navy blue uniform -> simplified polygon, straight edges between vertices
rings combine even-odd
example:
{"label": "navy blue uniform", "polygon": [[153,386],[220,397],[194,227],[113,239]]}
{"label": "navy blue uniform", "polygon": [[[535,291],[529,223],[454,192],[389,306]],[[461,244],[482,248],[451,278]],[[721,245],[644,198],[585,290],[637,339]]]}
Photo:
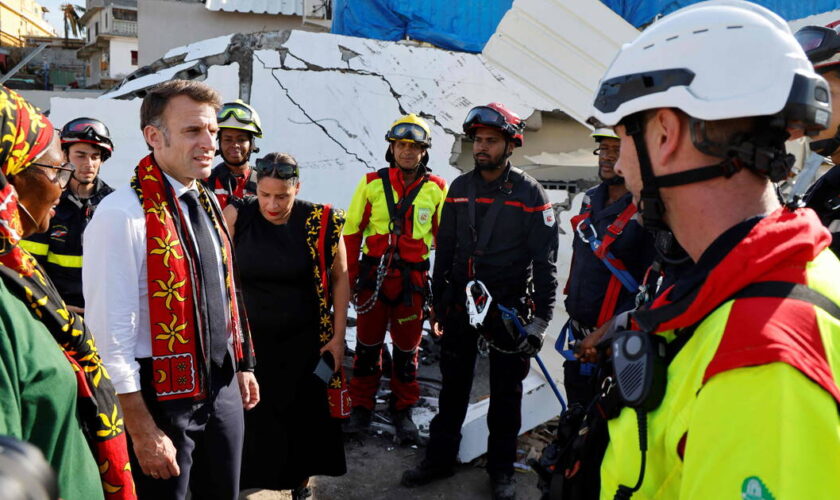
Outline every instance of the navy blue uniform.
{"label": "navy blue uniform", "polygon": [[69,189],[64,191],[57,206],[48,231],[32,235],[20,243],[23,247],[35,256],[55,285],[66,304],[84,308],[84,300],[82,290],[82,257],[83,253],[82,240],[83,233],[95,210],[102,199],[114,190],[97,176],[92,196],[82,200]]}
{"label": "navy blue uniform", "polygon": [[[487,419],[489,429],[487,470],[491,475],[512,474],[516,453],[516,440],[521,423],[522,381],[529,371],[530,359],[516,350],[517,340],[509,334],[502,323],[498,309],[493,305],[479,330],[470,326],[465,308],[465,286],[469,279],[479,279],[489,288],[494,303],[520,307],[531,279],[534,287],[532,298],[536,315],[547,321],[551,319],[557,285],[555,264],[558,246],[557,225],[553,210],[542,187],[531,177],[509,166],[496,182],[486,183],[476,171],[460,175],[451,185],[444,205],[438,234],[433,279],[435,310],[444,325],[440,366],[443,379],[438,414],[431,423],[426,462],[439,467],[449,467],[455,464],[461,437],[460,431],[466,414],[476,359],[478,336],[482,335],[503,351],[490,349],[490,403]],[[469,275],[468,264],[475,246],[469,209],[469,183],[474,183],[476,217],[475,228],[480,233],[482,222],[497,197],[504,202],[493,224],[491,236],[483,254],[475,258],[475,276]]]}
{"label": "navy blue uniform", "polygon": [[840,255],[840,165],[833,167],[815,182],[806,195],[805,199],[807,207],[812,208],[819,216],[824,225],[829,228],[832,235],[832,242],[830,247],[836,255]]}
{"label": "navy blue uniform", "polygon": [[[580,232],[588,239],[595,235],[603,242],[608,229],[632,202],[632,194],[628,193],[607,206],[608,186],[602,183],[586,192],[582,206],[581,215],[588,210],[590,214],[583,225],[590,225],[575,232],[573,242],[573,254],[569,277],[566,287],[565,307],[568,314],[581,328],[576,330],[578,340],[582,339],[583,333],[600,326],[599,319],[610,281],[613,274],[601,259],[595,255],[590,245],[581,238]],[[622,233],[609,245],[609,252],[622,262],[637,283],[641,283],[655,256],[655,250],[652,236],[634,218],[624,226]],[[579,361],[565,361],[564,366],[564,384],[569,402],[588,403],[592,396],[591,377],[581,374]],[[607,317],[635,308],[635,292],[621,286],[615,304],[615,308]]]}
{"label": "navy blue uniform", "polygon": [[[566,291],[565,308],[570,317],[586,327],[593,328],[598,326],[597,321],[612,274],[602,260],[594,255],[589,243],[584,242],[576,230],[573,241],[573,256]],[[641,283],[645,273],[655,256],[652,236],[635,220],[631,219],[621,234],[609,247],[609,251],[622,262],[637,282]],[[609,205],[605,205],[608,198],[608,186],[603,183],[587,191],[582,207],[581,213],[585,212],[587,203],[591,206],[588,222],[602,241],[607,233],[607,229],[632,202],[632,195],[628,193]],[[634,308],[635,293],[622,287],[614,314]],[[592,233],[588,229],[584,234],[588,238]]]}

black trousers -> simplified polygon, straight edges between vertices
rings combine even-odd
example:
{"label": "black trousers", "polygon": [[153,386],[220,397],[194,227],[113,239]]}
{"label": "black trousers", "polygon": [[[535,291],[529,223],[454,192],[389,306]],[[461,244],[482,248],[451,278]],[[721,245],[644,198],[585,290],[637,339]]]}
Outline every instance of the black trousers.
{"label": "black trousers", "polygon": [[[445,320],[440,365],[442,376],[442,387],[439,399],[439,412],[430,424],[430,438],[427,449],[426,464],[445,468],[455,464],[461,440],[461,430],[467,411],[476,363],[478,331],[470,327],[466,313],[461,309],[448,314]],[[505,354],[490,348],[490,402],[487,420],[489,431],[487,461],[487,472],[492,475],[513,473],[513,464],[516,458],[517,438],[521,424],[522,381],[528,374],[530,367],[530,358],[521,354]],[[483,328],[483,333],[490,336],[494,343],[506,350],[515,350],[515,343],[504,327],[498,315],[487,316]]]}
{"label": "black trousers", "polygon": [[240,390],[229,353],[222,367],[212,366],[210,376],[210,389],[208,397],[202,401],[180,400],[158,402],[151,386],[152,368],[151,358],[139,360],[142,391],[145,402],[157,425],[171,440],[177,451],[176,459],[180,470],[180,475],[167,480],[155,479],[144,474],[129,442],[130,460],[137,493],[140,500],[184,500],[190,490],[192,500],[216,499],[233,500],[238,499],[242,450],[244,435],[244,417]]}

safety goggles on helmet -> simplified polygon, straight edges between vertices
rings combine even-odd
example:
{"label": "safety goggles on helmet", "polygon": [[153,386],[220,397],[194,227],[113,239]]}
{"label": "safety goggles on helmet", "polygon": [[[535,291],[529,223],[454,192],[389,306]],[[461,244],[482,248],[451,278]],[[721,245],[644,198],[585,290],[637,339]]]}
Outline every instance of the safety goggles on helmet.
{"label": "safety goggles on helmet", "polygon": [[820,26],[806,26],[799,30],[795,35],[796,40],[800,43],[810,61],[816,65],[832,57],[840,51],[840,35],[833,29]]}
{"label": "safety goggles on helmet", "polygon": [[468,132],[477,125],[481,125],[489,127],[499,128],[507,132],[507,129],[509,125],[505,117],[498,111],[492,108],[484,106],[479,106],[472,109],[468,114],[464,123],[464,131]]}
{"label": "safety goggles on helmet", "polygon": [[106,126],[101,121],[84,118],[80,118],[67,123],[62,130],[62,135],[73,133],[76,134],[85,134],[94,133],[103,137],[110,137],[110,134]]}
{"label": "safety goggles on helmet", "polygon": [[251,110],[245,107],[235,103],[231,103],[222,107],[218,114],[218,119],[221,121],[233,117],[238,121],[244,124],[249,124],[253,123],[253,114]]}
{"label": "safety goggles on helmet", "polygon": [[78,142],[84,142],[93,144],[104,149],[107,157],[113,150],[113,144],[110,138],[110,133],[105,124],[98,120],[90,118],[77,118],[67,123],[62,129],[60,133],[60,137],[62,144],[70,144]]}
{"label": "safety goggles on helmet", "polygon": [[501,131],[518,147],[521,147],[523,143],[523,130],[525,126],[525,122],[508,110],[502,105],[498,103],[491,103],[490,105],[484,106],[478,106],[470,110],[463,124],[463,132],[472,138],[476,127],[486,127],[495,128]]}
{"label": "safety goggles on helmet", "polygon": [[282,162],[284,163],[276,163],[270,159],[266,158],[261,158],[256,161],[255,170],[259,173],[267,175],[272,175],[281,179],[299,178],[299,169],[298,165]]}
{"label": "safety goggles on helmet", "polygon": [[252,108],[240,102],[231,102],[223,105],[217,116],[217,120],[221,128],[225,128],[223,122],[232,119],[243,125],[242,129],[251,131],[257,134],[258,138],[262,136],[262,132],[259,117]]}
{"label": "safety goggles on helmet", "polygon": [[411,141],[421,144],[426,144],[430,142],[429,134],[419,125],[412,123],[399,123],[392,128],[388,133],[386,139],[390,141],[402,140]]}

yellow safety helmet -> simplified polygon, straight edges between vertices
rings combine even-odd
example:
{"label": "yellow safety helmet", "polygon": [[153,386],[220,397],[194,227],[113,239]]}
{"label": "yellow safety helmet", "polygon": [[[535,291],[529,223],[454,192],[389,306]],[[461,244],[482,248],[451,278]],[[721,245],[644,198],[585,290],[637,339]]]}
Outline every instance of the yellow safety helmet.
{"label": "yellow safety helmet", "polygon": [[599,142],[603,139],[606,138],[619,139],[615,132],[610,128],[597,128],[592,132],[591,136]]}
{"label": "yellow safety helmet", "polygon": [[262,138],[262,133],[260,119],[258,114],[254,108],[241,100],[237,99],[236,101],[225,103],[217,114],[217,120],[220,130],[225,128],[241,130],[252,133],[255,137]]}
{"label": "yellow safety helmet", "polygon": [[385,139],[390,142],[399,141],[411,142],[420,144],[427,148],[431,147],[431,131],[426,121],[412,113],[402,117],[393,123],[386,134]]}

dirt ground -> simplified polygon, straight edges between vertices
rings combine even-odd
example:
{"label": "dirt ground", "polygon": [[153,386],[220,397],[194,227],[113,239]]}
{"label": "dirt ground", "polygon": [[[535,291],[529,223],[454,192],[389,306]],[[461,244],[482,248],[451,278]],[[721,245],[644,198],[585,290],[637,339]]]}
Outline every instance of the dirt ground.
{"label": "dirt ground", "polygon": [[[416,465],[423,459],[424,447],[399,447],[394,445],[391,435],[385,431],[379,430],[361,440],[349,439],[344,442],[348,472],[342,477],[313,477],[310,484],[313,490],[313,500],[473,500],[492,498],[488,476],[483,467],[483,457],[459,466],[454,476],[417,488],[404,488],[399,483],[403,471]],[[437,362],[439,348],[434,342],[424,342],[418,376],[422,395],[436,397],[439,389],[440,374]],[[551,435],[542,426],[520,437],[518,449],[522,452],[519,458],[523,464],[527,461],[528,455],[537,457]],[[516,472],[517,500],[538,500],[540,496],[537,486],[537,476],[533,471],[523,469]],[[489,395],[489,361],[479,358],[470,399],[474,402]],[[252,490],[241,495],[242,500],[268,500],[291,499],[290,491]],[[388,380],[384,379],[378,396],[377,415],[387,414],[385,401],[388,393]],[[345,359],[345,366],[350,372],[352,359]]]}
{"label": "dirt ground", "polygon": [[[348,470],[347,474],[341,477],[316,477],[312,479],[313,500],[405,500],[409,499],[428,500],[475,500],[492,498],[488,477],[484,469],[479,466],[481,459],[476,460],[476,464],[466,464],[460,465],[455,476],[417,488],[404,488],[398,483],[403,471],[414,466],[422,459],[423,448],[395,447],[389,435],[369,436],[363,443],[347,442],[345,448]],[[516,471],[517,500],[536,500],[540,498],[536,473]],[[256,500],[286,500],[291,498],[290,492],[262,490],[242,495],[241,499]]]}

